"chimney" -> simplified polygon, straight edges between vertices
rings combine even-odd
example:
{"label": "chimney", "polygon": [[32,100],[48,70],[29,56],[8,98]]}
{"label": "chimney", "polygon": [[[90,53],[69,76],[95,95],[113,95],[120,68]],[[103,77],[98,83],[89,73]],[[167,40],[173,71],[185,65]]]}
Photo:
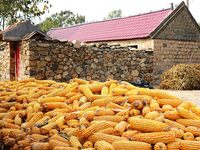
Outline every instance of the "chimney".
{"label": "chimney", "polygon": [[186,0],[186,5],[189,9],[189,0]]}
{"label": "chimney", "polygon": [[174,3],[170,3],[171,9],[172,10],[174,10]]}

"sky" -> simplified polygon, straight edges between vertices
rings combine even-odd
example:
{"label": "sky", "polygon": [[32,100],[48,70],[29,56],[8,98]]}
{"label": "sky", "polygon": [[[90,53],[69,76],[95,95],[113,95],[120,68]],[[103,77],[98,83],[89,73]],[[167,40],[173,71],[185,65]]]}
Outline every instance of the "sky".
{"label": "sky", "polygon": [[[152,11],[160,10],[165,9],[170,7],[170,3],[174,3],[175,6],[181,3],[183,1],[181,0],[49,0],[49,1],[52,5],[52,6],[49,11],[50,12],[45,14],[40,18],[44,21],[44,18],[49,16],[54,13],[59,12],[62,10],[71,10],[72,12],[80,14],[85,16],[86,18],[86,22],[97,21],[102,20],[108,16],[108,13],[112,11],[117,9],[121,9],[123,17],[140,14],[145,13]],[[193,16],[196,20],[198,22],[200,22],[200,0],[189,0],[189,8]]]}

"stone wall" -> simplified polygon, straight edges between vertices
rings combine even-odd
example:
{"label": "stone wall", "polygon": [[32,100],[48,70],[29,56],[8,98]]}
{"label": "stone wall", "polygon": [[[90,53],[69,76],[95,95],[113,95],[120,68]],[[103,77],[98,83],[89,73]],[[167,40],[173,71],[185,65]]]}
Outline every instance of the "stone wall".
{"label": "stone wall", "polygon": [[23,69],[24,74],[21,74],[21,78],[24,78],[28,76],[35,77],[38,79],[51,79],[59,81],[67,81],[72,78],[77,77],[84,78],[88,80],[98,80],[103,81],[108,79],[112,79],[123,80],[131,82],[151,82],[153,77],[153,50],[138,50],[125,46],[110,46],[105,44],[101,44],[86,46],[82,46],[76,49],[72,43],[54,41],[36,40],[33,39],[28,41],[24,41],[22,45],[24,45],[24,51],[21,60],[23,60]]}
{"label": "stone wall", "polygon": [[10,79],[10,54],[9,43],[5,42],[1,42],[0,45],[0,80],[5,79],[3,80],[7,79]]}
{"label": "stone wall", "polygon": [[200,63],[200,42],[184,41],[166,40],[154,40],[154,82],[158,84],[160,79],[160,75],[166,70],[172,67],[173,65],[181,63]]}

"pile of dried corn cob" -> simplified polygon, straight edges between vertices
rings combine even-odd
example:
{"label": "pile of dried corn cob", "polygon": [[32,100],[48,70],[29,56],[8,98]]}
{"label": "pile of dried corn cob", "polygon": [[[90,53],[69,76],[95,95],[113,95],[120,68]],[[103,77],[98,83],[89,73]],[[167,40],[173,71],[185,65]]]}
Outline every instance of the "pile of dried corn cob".
{"label": "pile of dried corn cob", "polygon": [[196,106],[190,102],[183,102],[178,98],[157,90],[153,90],[138,88],[126,82],[119,82],[112,80],[104,82],[90,81],[86,81],[78,78],[74,79],[69,83],[60,83],[48,80],[38,80],[30,78],[22,81],[10,81],[0,82],[0,139],[4,146],[13,150],[28,149],[37,150],[75,150],[79,149],[96,150],[128,150],[132,149],[139,150],[149,150],[153,149],[158,150],[200,150],[200,107]]}

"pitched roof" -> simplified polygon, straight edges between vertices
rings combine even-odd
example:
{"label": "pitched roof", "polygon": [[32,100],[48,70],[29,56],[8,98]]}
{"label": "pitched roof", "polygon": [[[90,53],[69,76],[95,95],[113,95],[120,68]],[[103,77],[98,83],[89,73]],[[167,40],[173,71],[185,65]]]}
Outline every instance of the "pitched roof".
{"label": "pitched roof", "polygon": [[52,29],[47,33],[51,38],[60,40],[61,41],[69,41],[78,40],[82,42],[89,42],[102,41],[119,40],[132,39],[143,38],[147,38],[165,19],[172,11],[171,9],[164,9],[166,10],[162,10],[133,16],[122,18],[115,19],[96,22],[82,24],[68,27]]}
{"label": "pitched roof", "polygon": [[39,33],[43,34],[37,27],[32,24],[31,23],[29,20],[23,20],[25,21],[20,21],[16,23],[15,23],[4,30],[2,31],[0,31],[0,40],[9,41],[19,41],[26,35],[34,31],[38,32]]}

